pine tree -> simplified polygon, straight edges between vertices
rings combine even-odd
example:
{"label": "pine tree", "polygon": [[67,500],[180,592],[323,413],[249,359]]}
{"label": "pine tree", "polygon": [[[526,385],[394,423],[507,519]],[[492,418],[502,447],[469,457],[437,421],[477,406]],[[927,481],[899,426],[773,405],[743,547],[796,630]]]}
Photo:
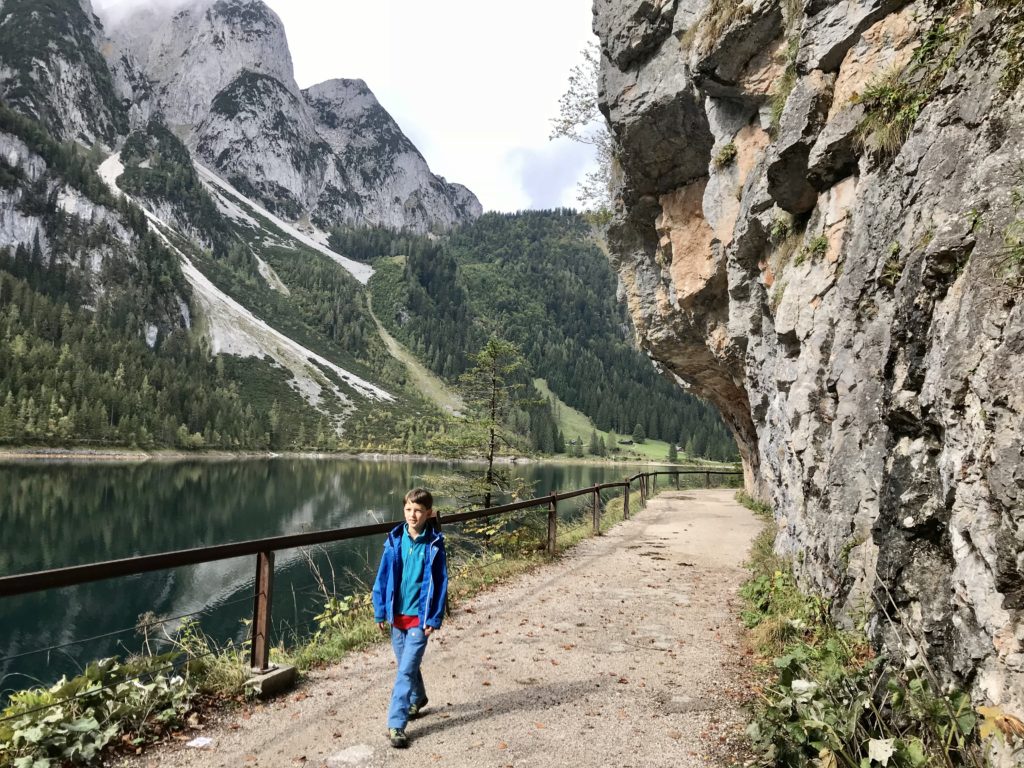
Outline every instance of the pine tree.
{"label": "pine tree", "polygon": [[635,443],[642,444],[646,441],[646,433],[641,423],[637,422],[632,433],[632,438]]}

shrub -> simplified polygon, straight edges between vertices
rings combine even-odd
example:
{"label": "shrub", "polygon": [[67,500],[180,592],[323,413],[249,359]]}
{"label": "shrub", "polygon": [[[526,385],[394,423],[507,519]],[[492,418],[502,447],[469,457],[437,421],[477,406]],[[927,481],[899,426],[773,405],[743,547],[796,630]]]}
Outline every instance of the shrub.
{"label": "shrub", "polygon": [[716,169],[721,169],[733,163],[737,156],[737,148],[735,144],[731,142],[722,147],[718,152],[713,159],[713,164]]}

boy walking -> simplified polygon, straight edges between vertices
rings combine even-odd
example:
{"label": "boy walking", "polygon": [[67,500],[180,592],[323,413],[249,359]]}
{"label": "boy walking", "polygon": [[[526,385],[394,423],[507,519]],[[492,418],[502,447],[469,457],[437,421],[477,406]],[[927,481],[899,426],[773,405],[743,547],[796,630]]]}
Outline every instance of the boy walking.
{"label": "boy walking", "polygon": [[391,623],[391,639],[398,666],[387,722],[391,746],[401,748],[409,745],[405,727],[409,719],[418,716],[428,701],[420,669],[428,638],[442,623],[448,580],[444,540],[434,515],[432,495],[423,488],[414,488],[404,496],[404,524],[398,525],[388,534],[372,593],[375,620],[383,632]]}

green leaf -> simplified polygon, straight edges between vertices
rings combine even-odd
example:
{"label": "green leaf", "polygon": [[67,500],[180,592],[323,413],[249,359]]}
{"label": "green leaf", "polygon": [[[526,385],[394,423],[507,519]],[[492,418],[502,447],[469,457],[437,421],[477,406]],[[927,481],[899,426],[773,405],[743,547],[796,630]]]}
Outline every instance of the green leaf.
{"label": "green leaf", "polygon": [[919,768],[927,763],[927,759],[923,742],[919,739],[915,738],[906,743],[905,748],[906,759],[913,768]]}
{"label": "green leaf", "polygon": [[92,732],[99,728],[99,722],[93,717],[86,717],[68,723],[66,727],[67,727],[69,731],[80,733]]}

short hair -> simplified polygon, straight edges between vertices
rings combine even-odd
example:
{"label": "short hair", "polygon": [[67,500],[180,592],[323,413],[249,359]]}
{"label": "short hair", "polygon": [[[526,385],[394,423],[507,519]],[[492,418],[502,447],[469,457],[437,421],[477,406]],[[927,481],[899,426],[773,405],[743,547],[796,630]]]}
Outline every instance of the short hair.
{"label": "short hair", "polygon": [[410,490],[406,493],[404,499],[405,503],[409,503],[418,504],[429,509],[433,509],[433,498],[431,493],[425,489],[417,487]]}

